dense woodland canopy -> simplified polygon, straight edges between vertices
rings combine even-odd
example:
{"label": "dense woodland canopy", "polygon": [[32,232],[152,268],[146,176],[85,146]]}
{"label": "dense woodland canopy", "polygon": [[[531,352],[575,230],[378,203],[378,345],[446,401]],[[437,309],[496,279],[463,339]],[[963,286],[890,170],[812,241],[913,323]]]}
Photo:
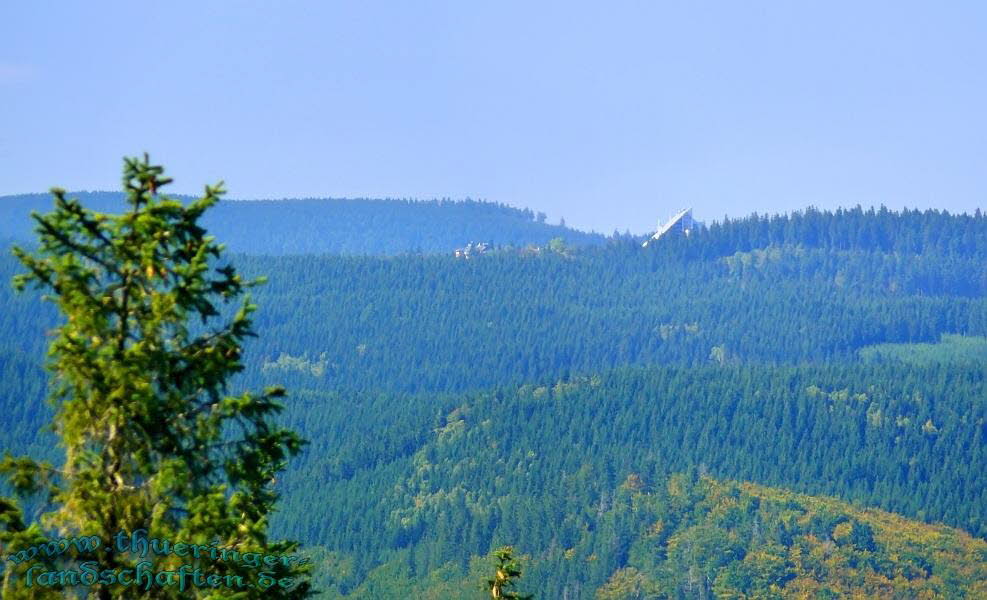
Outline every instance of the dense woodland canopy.
{"label": "dense woodland canopy", "polygon": [[[395,597],[412,582],[422,597],[477,598],[489,551],[511,543],[527,562],[522,586],[540,598],[780,597],[800,592],[837,598],[855,591],[869,597],[983,597],[987,503],[987,216],[927,211],[813,210],[716,222],[687,238],[667,238],[642,249],[640,240],[615,237],[597,246],[567,230],[550,248],[517,231],[514,245],[465,260],[442,253],[420,256],[389,244],[387,233],[334,231],[337,246],[273,246],[260,230],[239,231],[231,259],[246,275],[269,275],[269,284],[255,290],[257,338],[248,344],[240,386],[286,384],[294,401],[283,419],[312,442],[280,484],[283,500],[276,527],[307,545],[321,566],[317,580],[328,596]],[[45,420],[44,332],[56,322],[50,307],[1,287],[0,292],[0,402],[11,424],[1,444],[17,450],[55,451],[38,428]],[[382,257],[314,254],[372,243],[377,237]],[[494,210],[488,205],[394,205],[400,211]],[[534,219],[509,215],[498,227],[544,227]],[[0,279],[9,279],[18,269],[6,255],[0,258]]]}
{"label": "dense woodland canopy", "polygon": [[[603,244],[605,237],[547,223],[545,214],[495,203],[471,201],[470,200],[315,199],[222,201],[204,216],[203,225],[232,251],[269,255],[320,253],[359,255],[414,253],[448,253],[471,242],[484,242],[500,245],[544,244],[560,235],[580,244]],[[50,196],[43,194],[0,197],[0,243],[5,237],[22,241],[32,241],[31,223],[26,217],[32,210],[43,212],[51,208]],[[123,194],[112,192],[84,192],[74,194],[86,207],[105,212],[119,212],[124,205]]]}

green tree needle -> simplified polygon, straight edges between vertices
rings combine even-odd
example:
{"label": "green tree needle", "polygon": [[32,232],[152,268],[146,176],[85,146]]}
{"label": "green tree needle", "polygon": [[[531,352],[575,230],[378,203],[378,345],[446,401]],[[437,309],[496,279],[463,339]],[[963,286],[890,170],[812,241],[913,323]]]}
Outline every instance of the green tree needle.
{"label": "green tree needle", "polygon": [[[171,180],[145,157],[125,160],[123,183],[129,208],[122,214],[100,214],[87,209],[54,188],[55,211],[45,215],[34,214],[41,243],[36,251],[13,250],[28,271],[14,279],[18,290],[30,285],[46,290],[65,318],[49,347],[49,367],[53,377],[54,429],[66,451],[64,466],[58,469],[9,456],[2,465],[16,487],[30,492],[43,478],[51,494],[40,527],[27,528],[15,506],[0,506],[8,524],[2,541],[9,552],[15,543],[47,536],[96,536],[108,543],[73,561],[92,560],[102,572],[131,569],[142,559],[110,542],[119,533],[146,530],[146,537],[229,550],[225,557],[166,554],[152,558],[154,571],[174,571],[184,564],[221,577],[221,584],[179,588],[173,577],[170,584],[107,584],[62,586],[63,594],[94,598],[302,598],[312,595],[307,576],[311,566],[294,556],[298,543],[269,539],[268,524],[278,498],[274,485],[276,475],[306,443],[296,433],[273,423],[286,391],[275,386],[260,393],[229,394],[229,379],[242,370],[242,342],[253,334],[248,289],[262,281],[244,281],[231,265],[219,266],[223,250],[199,223],[200,217],[222,197],[222,185],[206,186],[203,197],[186,205],[159,192]],[[41,597],[55,589],[41,585],[26,587],[26,564],[8,565],[4,589],[13,597]],[[283,558],[253,565],[242,559],[247,553]]]}

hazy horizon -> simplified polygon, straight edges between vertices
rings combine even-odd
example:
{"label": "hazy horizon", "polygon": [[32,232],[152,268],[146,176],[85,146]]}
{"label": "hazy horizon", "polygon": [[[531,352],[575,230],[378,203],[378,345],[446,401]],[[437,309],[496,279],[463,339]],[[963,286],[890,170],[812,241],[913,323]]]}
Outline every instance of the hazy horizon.
{"label": "hazy horizon", "polygon": [[0,7],[0,98],[0,195],[44,192],[49,188],[117,190],[122,157],[147,152],[176,179],[173,193],[197,194],[206,183],[226,180],[231,198],[345,197],[478,199],[547,213],[549,221],[588,231],[645,233],[679,208],[691,205],[700,221],[817,208],[885,206],[972,213],[983,206],[987,181],[987,77],[981,67],[987,57],[987,6],[971,2],[932,7],[914,2],[834,3],[811,7],[769,2],[754,5],[614,4],[467,5],[448,3],[343,5],[306,2],[201,6],[185,1],[159,5],[61,3],[51,10],[28,4]]}
{"label": "hazy horizon", "polygon": [[[878,210],[883,207],[891,211],[914,210],[933,210],[944,211],[952,215],[973,215],[983,209],[976,207],[972,210],[951,210],[946,208],[928,207],[892,207],[884,205],[837,205],[826,207],[808,205],[775,212],[752,212],[721,215],[708,215],[697,210],[693,207],[685,206],[662,215],[657,215],[652,226],[637,230],[628,227],[607,231],[584,228],[570,223],[565,214],[559,215],[566,227],[588,233],[594,233],[609,236],[616,232],[625,235],[628,231],[634,236],[644,236],[650,234],[676,214],[681,209],[692,208],[694,218],[704,225],[724,222],[726,217],[733,219],[747,217],[754,214],[770,217],[804,212],[809,209],[836,211],[837,210],[852,210],[859,206],[863,211]],[[336,201],[419,202],[423,203],[439,201],[463,202],[470,201],[503,204],[521,210],[528,209],[538,212],[533,207],[508,204],[481,198],[405,198],[322,197],[241,198],[225,196],[221,200],[232,202],[283,202],[323,200]],[[80,194],[102,194],[106,193],[123,194],[116,190],[67,190],[67,195]],[[29,192],[21,194],[0,194],[0,200],[6,197],[37,195],[49,195],[49,192]],[[163,193],[177,197],[194,198],[196,194],[184,193],[173,193],[163,189]],[[545,221],[550,224],[558,224],[558,221]]]}

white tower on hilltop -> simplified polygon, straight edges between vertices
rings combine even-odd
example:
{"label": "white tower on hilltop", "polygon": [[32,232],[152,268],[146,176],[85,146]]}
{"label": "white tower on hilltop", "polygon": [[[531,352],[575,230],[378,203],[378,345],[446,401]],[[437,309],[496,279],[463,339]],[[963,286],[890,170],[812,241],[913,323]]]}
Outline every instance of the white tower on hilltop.
{"label": "white tower on hilltop", "polygon": [[651,242],[660,238],[666,235],[683,235],[688,236],[693,230],[702,225],[701,223],[694,220],[691,208],[686,208],[679,211],[658,228],[658,230],[647,240],[642,245],[646,246]]}

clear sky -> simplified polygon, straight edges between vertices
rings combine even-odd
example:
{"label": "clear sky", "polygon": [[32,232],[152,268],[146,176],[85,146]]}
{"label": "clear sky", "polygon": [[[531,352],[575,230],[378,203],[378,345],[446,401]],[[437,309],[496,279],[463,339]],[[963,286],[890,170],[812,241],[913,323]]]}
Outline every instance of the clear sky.
{"label": "clear sky", "polygon": [[173,191],[196,193],[204,183],[225,179],[232,198],[326,197],[480,198],[538,210],[578,228],[642,233],[681,206],[693,206],[698,219],[819,207],[886,205],[970,211],[987,204],[987,2],[835,1],[542,2],[418,1],[372,2],[219,1],[115,2],[0,2],[0,194],[44,191],[54,185],[76,190],[118,190],[121,157],[147,151],[177,179]]}

